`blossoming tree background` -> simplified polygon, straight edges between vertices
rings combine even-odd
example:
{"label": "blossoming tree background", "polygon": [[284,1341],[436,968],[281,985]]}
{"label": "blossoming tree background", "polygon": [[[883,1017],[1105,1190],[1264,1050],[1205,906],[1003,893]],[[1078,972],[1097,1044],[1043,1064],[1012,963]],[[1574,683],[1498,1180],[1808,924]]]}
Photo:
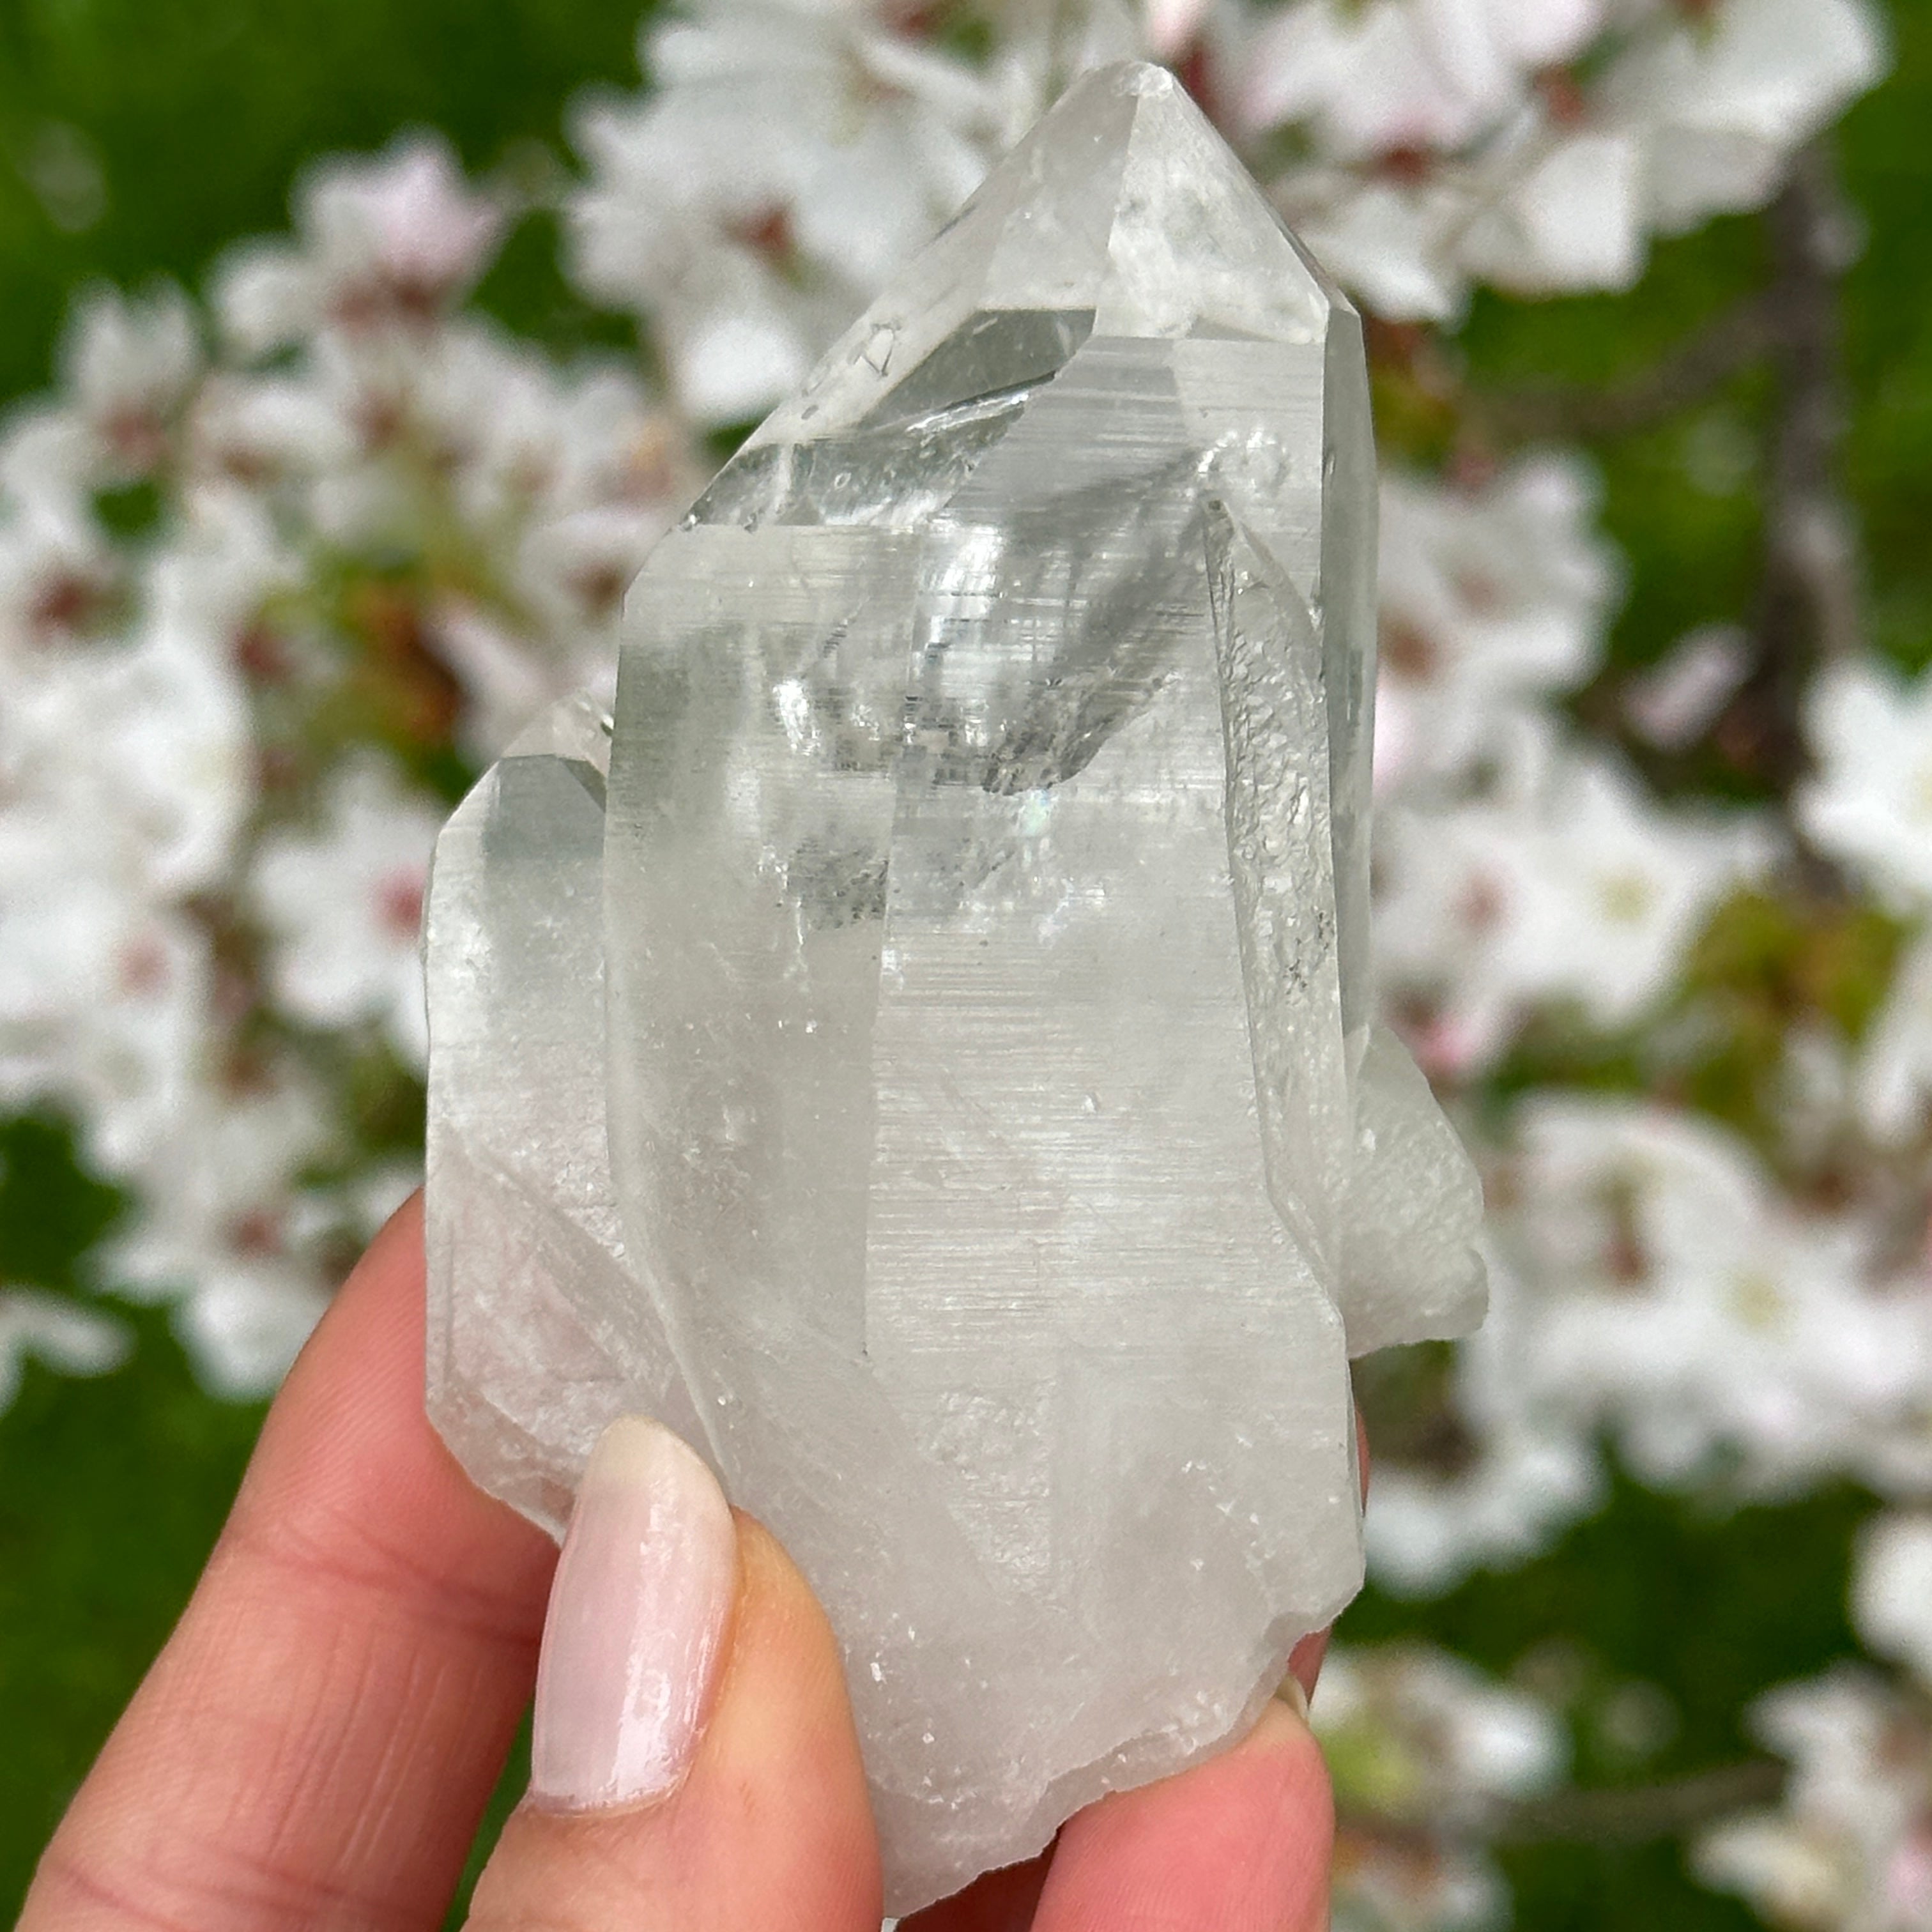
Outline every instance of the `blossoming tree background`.
{"label": "blossoming tree background", "polygon": [[1932,1928],[1932,250],[1924,243],[1932,9],[1863,0],[702,0],[644,22],[640,84],[628,13],[590,4],[332,8],[326,22],[99,4],[18,9],[0,91],[0,385],[20,395],[0,434],[0,1906],[16,1894],[64,1797],[186,1591],[270,1390],[352,1255],[417,1176],[424,1042],[416,938],[430,842],[467,780],[550,695],[610,681],[626,580],[712,467],[1076,71],[1130,53],[1173,64],[1368,314],[1384,475],[1377,886],[1383,994],[1485,1165],[1496,1312],[1474,1342],[1376,1360],[1360,1387],[1378,1448],[1370,1572],[1317,1700],[1342,1809],[1338,1922],[1363,1932],[1500,1924]]}

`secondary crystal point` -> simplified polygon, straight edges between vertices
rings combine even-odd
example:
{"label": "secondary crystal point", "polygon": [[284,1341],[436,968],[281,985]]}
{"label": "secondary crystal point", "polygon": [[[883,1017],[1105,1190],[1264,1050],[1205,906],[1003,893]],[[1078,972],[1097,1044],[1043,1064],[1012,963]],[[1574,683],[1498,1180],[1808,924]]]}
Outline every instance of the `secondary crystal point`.
{"label": "secondary crystal point", "polygon": [[579,709],[487,776],[444,835],[430,901],[432,1413],[478,1480],[554,1527],[599,1423],[628,1408],[670,1420],[786,1543],[824,1600],[844,1648],[897,1912],[1038,1848],[1067,1813],[1107,1789],[1165,1774],[1238,1732],[1278,1681],[1292,1642],[1340,1610],[1361,1573],[1348,1354],[1467,1328],[1482,1307],[1474,1173],[1400,1046],[1369,1024],[1367,859],[1375,472],[1359,323],[1169,75],[1131,66],[1083,80],[727,466],[632,590],[614,739]]}

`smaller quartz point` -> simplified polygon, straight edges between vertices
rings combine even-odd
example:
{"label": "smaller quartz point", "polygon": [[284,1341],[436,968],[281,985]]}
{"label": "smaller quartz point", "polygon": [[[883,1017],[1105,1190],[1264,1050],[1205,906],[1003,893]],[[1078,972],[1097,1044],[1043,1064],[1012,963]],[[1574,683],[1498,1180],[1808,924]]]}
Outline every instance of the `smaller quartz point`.
{"label": "smaller quartz point", "polygon": [[604,1101],[602,853],[609,723],[584,698],[555,706],[488,772],[447,824],[438,844],[425,923],[436,1044],[428,1144],[428,1399],[436,1425],[478,1483],[561,1537],[578,1476],[598,1433],[616,1414],[646,1412],[699,1440],[688,1397],[659,1324],[625,1318],[639,1290],[628,1270],[610,1171]]}
{"label": "smaller quartz point", "polygon": [[719,476],[632,590],[614,728],[581,701],[558,708],[483,778],[442,835],[430,891],[430,1412],[473,1476],[555,1532],[598,1429],[627,1410],[666,1420],[783,1540],[824,1600],[842,1646],[896,1913],[1039,1850],[1069,1813],[1105,1792],[1168,1773],[1240,1735],[1280,1680],[1293,1642],[1330,1621],[1360,1585],[1362,1550],[1348,1356],[1473,1327],[1484,1302],[1474,1172],[1404,1049],[1370,1018],[1368,856],[1376,480],[1360,323],[1168,74],[1131,65],[1081,81]]}

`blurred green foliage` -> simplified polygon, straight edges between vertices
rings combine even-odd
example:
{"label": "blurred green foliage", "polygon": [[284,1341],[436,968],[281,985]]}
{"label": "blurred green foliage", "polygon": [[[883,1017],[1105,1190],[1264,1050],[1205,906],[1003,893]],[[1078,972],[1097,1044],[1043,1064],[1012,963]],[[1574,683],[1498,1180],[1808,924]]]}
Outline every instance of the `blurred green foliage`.
{"label": "blurred green foliage", "polygon": [[[567,103],[585,86],[633,82],[636,0],[416,0],[407,8],[343,0],[320,8],[280,0],[0,0],[0,398],[43,386],[70,291],[96,275],[133,284],[160,272],[195,284],[226,242],[284,225],[290,184],[317,153],[377,146],[409,126],[445,129],[471,167],[537,178],[557,164]],[[1660,1498],[1618,1477],[1606,1510],[1521,1570],[1477,1577],[1438,1603],[1402,1602],[1372,1588],[1348,1614],[1343,1635],[1358,1642],[1426,1635],[1553,1695],[1570,1715],[1580,1779],[1607,1787],[1690,1774],[1749,1753],[1740,1716],[1759,1690],[1816,1670],[1852,1647],[1843,1609],[1847,1550],[1870,1500],[1844,1488],[1780,1506]],[[0,1916],[10,1916],[57,1815],[180,1606],[232,1492],[261,1412],[203,1396],[158,1311],[134,1310],[139,1346],[125,1369],[90,1382],[32,1370],[0,1435]],[[1932,655],[1932,262],[1922,221],[1932,176],[1932,6],[1894,0],[1898,71],[1840,130],[1846,185],[1869,231],[1849,287],[1850,481],[1867,538],[1871,620],[1880,644],[1910,668]],[[1628,559],[1630,586],[1602,688],[1580,702],[1605,701],[1624,668],[1654,661],[1691,624],[1748,619],[1761,534],[1756,470],[1769,398],[1762,374],[1747,370],[1696,407],[1660,424],[1593,440],[1604,476],[1607,526]],[[1484,297],[1456,349],[1456,378],[1484,392],[1563,384],[1610,387],[1641,373],[1760,284],[1766,269],[1759,224],[1738,218],[1665,244],[1633,295],[1525,304]],[[1740,1906],[1692,1886],[1668,1840],[1527,1844],[1505,1852],[1522,1928],[1736,1928],[1752,1922]],[[87,1252],[118,1210],[114,1196],[81,1178],[58,1125],[32,1120],[0,1129],[0,1281],[85,1295],[97,1285]],[[1745,950],[1768,1001],[1789,982],[1825,975],[1816,1003],[1856,1028],[1884,932],[1778,930],[1743,906],[1706,946]],[[538,219],[515,237],[484,292],[504,320],[557,346],[628,339],[627,329],[572,298],[556,272],[554,228]],[[1385,444],[1426,456],[1442,425],[1425,392],[1398,382],[1380,391]],[[1364,1376],[1364,1406],[1409,1418],[1429,1364],[1393,1360]],[[1660,1715],[1647,1743],[1608,1721],[1635,1685]],[[1624,1085],[1644,1072],[1620,1064],[1604,1076]]]}
{"label": "blurred green foliage", "polygon": [[[1618,1474],[1606,1508],[1536,1560],[1507,1574],[1479,1574],[1447,1597],[1426,1604],[1406,1603],[1370,1587],[1345,1615],[1341,1635],[1355,1644],[1427,1636],[1497,1675],[1532,1688],[1568,1719],[1576,1781],[1588,1790],[1655,1787],[1758,1755],[1742,1720],[1750,1702],[1773,1685],[1812,1676],[1856,1647],[1846,1619],[1842,1582],[1849,1541],[1873,1506],[1868,1498],[1841,1486],[1782,1507],[1735,1505],[1656,1496]],[[1500,1858],[1513,1882],[1521,1932],[1575,1932],[1643,1925],[1661,1932],[1726,1932],[1757,1923],[1742,1904],[1697,1888],[1683,1871],[1678,1846],[1660,1838],[1600,1829],[1580,1810],[1580,1840],[1506,1846]],[[1634,1732],[1623,1716],[1638,1699],[1655,1717]]]}
{"label": "blurred green foliage", "polygon": [[[158,274],[195,284],[227,244],[286,225],[290,190],[307,161],[333,151],[376,149],[406,129],[433,128],[447,134],[472,171],[500,170],[536,185],[559,166],[569,104],[585,88],[634,86],[639,0],[412,0],[404,7],[374,0],[0,0],[0,390],[4,399],[44,386],[70,297],[76,286],[103,276],[132,287]],[[492,276],[491,304],[515,327],[566,345],[580,332],[608,335],[609,326],[570,299],[556,272],[554,233],[539,221],[518,238]]]}
{"label": "blurred green foliage", "polygon": [[[215,1402],[199,1389],[160,1310],[130,1310],[136,1345],[127,1367],[100,1379],[69,1380],[30,1364],[19,1397],[0,1423],[0,1916],[11,1918],[38,1854],[91,1758],[186,1598],[221,1521],[261,1419],[261,1408]],[[115,1195],[78,1177],[66,1133],[48,1121],[26,1119],[0,1129],[0,1282],[72,1293],[84,1287],[83,1256],[120,1211]]]}

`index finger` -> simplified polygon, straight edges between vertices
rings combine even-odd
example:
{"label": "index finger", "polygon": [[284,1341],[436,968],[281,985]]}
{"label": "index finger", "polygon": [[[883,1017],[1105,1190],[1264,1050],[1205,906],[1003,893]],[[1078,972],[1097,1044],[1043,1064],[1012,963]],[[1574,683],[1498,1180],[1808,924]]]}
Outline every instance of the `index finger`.
{"label": "index finger", "polygon": [[295,1926],[406,1932],[439,1924],[530,1693],[554,1548],[542,1533],[473,1488],[430,1427],[423,1408],[423,1261],[421,1207],[412,1201],[380,1234],[318,1328],[271,1412],[229,1522],[190,1605],[56,1834],[29,1892],[20,1932],[291,1932]]}

